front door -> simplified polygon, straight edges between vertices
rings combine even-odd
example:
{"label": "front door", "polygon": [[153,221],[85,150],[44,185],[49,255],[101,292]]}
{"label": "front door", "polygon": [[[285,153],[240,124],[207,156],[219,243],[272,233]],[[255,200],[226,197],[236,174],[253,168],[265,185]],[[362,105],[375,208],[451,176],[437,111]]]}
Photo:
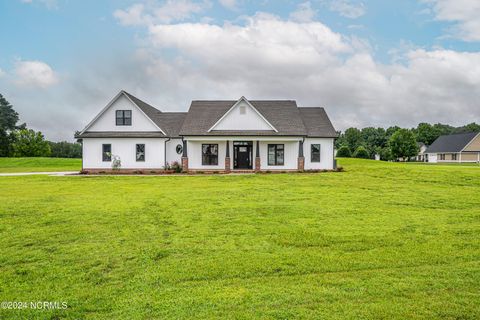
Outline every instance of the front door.
{"label": "front door", "polygon": [[234,149],[234,169],[252,169],[252,148],[253,144],[254,143],[246,141],[248,142],[235,142],[233,143]]}

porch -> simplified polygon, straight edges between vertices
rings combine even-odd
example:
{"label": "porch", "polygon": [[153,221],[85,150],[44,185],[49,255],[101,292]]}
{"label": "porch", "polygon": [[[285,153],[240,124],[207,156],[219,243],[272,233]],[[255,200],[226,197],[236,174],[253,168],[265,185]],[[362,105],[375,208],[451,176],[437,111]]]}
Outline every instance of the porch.
{"label": "porch", "polygon": [[182,162],[183,170],[189,172],[207,171],[234,172],[243,173],[265,171],[304,171],[303,137],[217,137],[206,137],[185,137],[183,141],[183,147]]}

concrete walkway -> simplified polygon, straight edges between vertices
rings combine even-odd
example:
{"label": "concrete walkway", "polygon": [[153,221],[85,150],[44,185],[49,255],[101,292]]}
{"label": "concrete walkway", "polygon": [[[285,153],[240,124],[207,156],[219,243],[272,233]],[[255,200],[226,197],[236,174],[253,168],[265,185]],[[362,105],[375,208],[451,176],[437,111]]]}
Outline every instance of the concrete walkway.
{"label": "concrete walkway", "polygon": [[8,173],[0,173],[0,176],[19,176],[38,175],[44,175],[59,176],[74,175],[80,173],[77,171],[66,171],[62,172],[28,172]]}

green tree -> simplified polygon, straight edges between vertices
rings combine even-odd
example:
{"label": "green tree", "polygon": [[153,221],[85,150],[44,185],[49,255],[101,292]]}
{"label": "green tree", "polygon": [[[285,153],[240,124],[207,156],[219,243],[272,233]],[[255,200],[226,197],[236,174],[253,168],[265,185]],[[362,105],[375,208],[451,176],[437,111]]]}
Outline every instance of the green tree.
{"label": "green tree", "polygon": [[353,155],[354,159],[355,158],[369,159],[370,157],[368,152],[365,147],[361,146],[359,146],[355,151]]}
{"label": "green tree", "polygon": [[456,128],[454,131],[456,133],[461,133],[476,132],[480,132],[480,125],[476,123],[471,123],[464,126]]}
{"label": "green tree", "polygon": [[15,136],[11,132],[17,128],[16,125],[19,119],[18,117],[18,113],[14,111],[12,106],[0,93],[0,157],[10,156],[12,152],[12,144]]}
{"label": "green tree", "polygon": [[13,156],[18,157],[46,157],[50,156],[51,152],[50,146],[48,142],[49,141],[45,141],[43,134],[30,129],[22,129],[14,132],[15,136],[15,140],[13,144]]}
{"label": "green tree", "polygon": [[341,157],[350,158],[351,157],[351,153],[348,147],[344,145],[345,146],[341,146],[337,151],[336,157]]}
{"label": "green tree", "polygon": [[81,158],[82,156],[82,147],[80,143],[71,143],[66,141],[56,142],[50,142],[49,140],[49,144],[51,149],[51,157],[66,158]]}
{"label": "green tree", "polygon": [[370,157],[373,158],[376,148],[380,147],[381,148],[385,146],[387,142],[386,137],[386,133],[384,129],[380,128],[368,127],[361,130],[362,140],[363,141],[362,145],[366,148],[368,152]]}
{"label": "green tree", "polygon": [[415,136],[411,130],[405,129],[399,129],[392,135],[389,141],[390,150],[394,158],[399,159],[397,158],[402,158],[405,160],[418,154],[418,148]]}
{"label": "green tree", "polygon": [[420,123],[415,130],[416,140],[418,142],[422,142],[428,145],[432,144],[438,137],[438,130],[435,130],[433,126],[431,124],[427,123]]}
{"label": "green tree", "polygon": [[347,129],[344,134],[345,140],[346,145],[349,147],[350,151],[356,150],[362,143],[362,135],[360,130],[352,127],[352,128]]}

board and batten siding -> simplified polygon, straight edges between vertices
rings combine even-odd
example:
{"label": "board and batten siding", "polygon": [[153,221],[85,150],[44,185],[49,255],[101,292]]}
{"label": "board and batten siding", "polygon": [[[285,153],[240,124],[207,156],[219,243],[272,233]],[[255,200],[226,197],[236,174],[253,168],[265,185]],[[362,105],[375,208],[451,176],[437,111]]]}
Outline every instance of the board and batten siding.
{"label": "board and batten siding", "polygon": [[[113,155],[119,156],[121,161],[121,169],[162,169],[164,165],[165,147],[164,138],[83,138],[83,169],[112,169],[112,161],[106,162],[102,161],[102,144],[111,144],[113,161]],[[145,144],[145,161],[136,161],[136,144]]]}
{"label": "board and batten siding", "polygon": [[[104,113],[100,115],[98,119],[88,128],[88,131],[119,131],[123,132],[128,131],[159,131],[158,127],[135,105],[124,95],[121,95]],[[126,126],[127,125],[117,126],[116,123],[116,110],[132,110],[132,125]]]}

